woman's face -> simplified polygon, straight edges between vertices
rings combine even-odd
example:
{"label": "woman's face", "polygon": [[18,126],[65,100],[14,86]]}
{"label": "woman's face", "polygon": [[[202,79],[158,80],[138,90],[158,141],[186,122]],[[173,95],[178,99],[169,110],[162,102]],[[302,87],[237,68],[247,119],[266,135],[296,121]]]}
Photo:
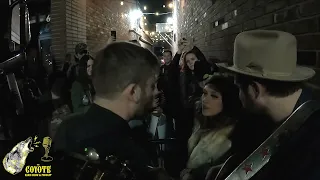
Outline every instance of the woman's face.
{"label": "woman's face", "polygon": [[87,72],[90,77],[92,74],[92,67],[93,63],[94,63],[92,59],[89,59],[87,62]]}
{"label": "woman's face", "polygon": [[198,61],[197,57],[194,55],[196,54],[190,53],[186,55],[186,61],[187,65],[189,68],[189,69],[193,71],[194,69],[194,65],[196,61]]}
{"label": "woman's face", "polygon": [[220,92],[216,91],[213,85],[206,85],[203,90],[202,99],[202,114],[207,117],[214,116],[220,113],[223,109],[222,96]]}

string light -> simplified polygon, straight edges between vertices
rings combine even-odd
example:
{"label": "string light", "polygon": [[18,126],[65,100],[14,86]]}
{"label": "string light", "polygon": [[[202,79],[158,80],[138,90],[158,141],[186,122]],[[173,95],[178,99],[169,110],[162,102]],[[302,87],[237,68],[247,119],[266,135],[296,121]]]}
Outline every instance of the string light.
{"label": "string light", "polygon": [[172,14],[172,12],[168,12],[162,13],[157,12],[155,13],[144,13],[142,14],[151,15],[157,15],[155,16],[163,15]]}

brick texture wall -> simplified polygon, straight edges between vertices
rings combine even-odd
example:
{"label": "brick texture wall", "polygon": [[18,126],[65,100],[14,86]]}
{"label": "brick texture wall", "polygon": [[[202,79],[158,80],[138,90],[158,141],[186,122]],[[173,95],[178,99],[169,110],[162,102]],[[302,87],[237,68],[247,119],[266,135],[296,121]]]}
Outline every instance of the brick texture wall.
{"label": "brick texture wall", "polygon": [[64,58],[67,51],[66,50],[66,24],[65,20],[66,16],[66,11],[65,0],[52,0],[51,3],[51,19],[50,23],[51,27],[52,43],[52,47],[53,55],[58,65],[59,66]]}
{"label": "brick texture wall", "polygon": [[65,21],[66,25],[66,51],[69,53],[73,53],[75,45],[81,42],[85,42],[86,43],[86,7],[86,0],[65,0],[66,4],[66,12],[65,10],[66,17]]}
{"label": "brick texture wall", "polygon": [[[135,35],[128,32],[132,27],[131,26],[128,14],[131,10],[136,9],[137,5],[135,0],[126,0],[123,6],[120,5],[120,1],[110,0],[51,0],[51,22],[52,44],[52,48],[56,63],[58,67],[61,67],[65,59],[66,52],[73,54],[75,45],[80,42],[84,42],[88,44],[89,51],[94,55],[97,51],[105,46],[112,30],[117,30],[117,40],[123,40],[138,39]],[[140,35],[142,31],[137,30]]]}
{"label": "brick texture wall", "polygon": [[94,53],[105,46],[107,41],[109,38],[112,30],[116,30],[117,34],[117,39],[122,40],[127,40],[131,38],[129,33],[130,27],[130,23],[129,18],[124,14],[128,14],[131,8],[135,7],[135,3],[129,3],[125,2],[121,7],[120,1],[108,0],[87,0],[87,10],[86,8],[87,17],[86,24],[87,28],[87,32],[86,36],[88,45],[90,51]]}
{"label": "brick texture wall", "polygon": [[296,36],[298,44],[298,64],[316,67],[320,67],[320,0],[180,0],[175,2],[178,7],[178,23],[179,31],[177,35],[181,34],[187,37],[192,37],[194,44],[200,48],[209,59],[218,59],[222,61],[231,61],[233,53],[233,43],[237,34],[243,31],[257,29],[281,30],[289,32]]}

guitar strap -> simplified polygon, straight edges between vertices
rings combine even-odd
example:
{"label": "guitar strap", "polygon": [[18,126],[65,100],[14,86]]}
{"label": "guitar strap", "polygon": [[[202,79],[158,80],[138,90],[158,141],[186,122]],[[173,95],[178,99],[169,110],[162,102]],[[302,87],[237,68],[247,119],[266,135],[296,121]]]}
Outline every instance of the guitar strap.
{"label": "guitar strap", "polygon": [[320,103],[312,100],[313,101],[308,101],[299,106],[267,139],[236,168],[225,180],[247,180],[254,176],[257,172],[269,162],[271,156],[275,154],[276,150],[279,146],[279,141],[280,135],[286,135],[291,134],[297,131],[312,114],[320,109]]}

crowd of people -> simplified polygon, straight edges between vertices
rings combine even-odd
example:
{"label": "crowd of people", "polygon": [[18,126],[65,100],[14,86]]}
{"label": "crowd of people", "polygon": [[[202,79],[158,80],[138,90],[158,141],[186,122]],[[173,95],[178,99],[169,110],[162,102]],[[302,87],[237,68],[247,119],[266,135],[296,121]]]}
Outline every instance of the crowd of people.
{"label": "crowd of people", "polygon": [[[94,60],[91,78],[95,94],[91,105],[86,113],[72,117],[61,124],[55,136],[56,149],[73,152],[86,147],[93,147],[104,156],[114,154],[123,159],[128,159],[140,179],[156,179],[165,174],[166,179],[174,178],[186,180],[197,179],[214,179],[225,162],[236,155],[234,164],[241,165],[242,161],[249,158],[250,164],[245,164],[247,168],[231,166],[226,172],[230,173],[235,169],[238,176],[243,177],[256,175],[251,179],[315,179],[319,176],[317,169],[318,138],[319,134],[317,130],[319,124],[316,120],[319,116],[319,111],[314,112],[301,121],[306,121],[295,126],[295,133],[287,123],[291,120],[290,116],[312,99],[311,95],[302,84],[316,73],[312,69],[297,66],[297,48],[295,36],[284,32],[256,30],[240,33],[235,40],[233,66],[229,67],[225,64],[214,64],[209,62],[198,48],[194,46],[186,39],[181,39],[178,44],[178,50],[174,57],[171,50],[164,50],[163,54],[164,64],[160,65],[159,60],[150,51],[131,43],[121,42],[112,43],[100,52]],[[152,123],[146,119],[158,114],[164,114],[168,133],[164,138],[175,138],[174,145],[168,145],[164,155],[164,165],[153,163],[153,159],[157,154],[153,154],[148,135],[148,129]],[[281,126],[290,132],[290,137],[280,141],[277,145],[268,144],[274,132],[281,134]],[[263,156],[255,159],[251,155],[261,145],[266,145]],[[156,176],[146,165],[154,165],[162,167],[168,174],[158,170]],[[132,131],[139,126],[140,131]],[[265,161],[269,162],[261,169]],[[133,123],[139,120],[142,124]]]}
{"label": "crowd of people", "polygon": [[[69,53],[61,71],[53,73],[49,78],[50,90],[42,104],[51,101],[42,114],[50,114],[48,128],[43,133],[53,137],[53,149],[58,152],[79,152],[86,148],[94,148],[102,158],[112,154],[120,159],[129,161],[130,166],[138,179],[160,179],[209,180],[229,176],[229,179],[285,180],[283,179],[315,180],[320,178],[319,161],[320,143],[319,122],[317,121],[320,116],[319,105],[313,101],[311,94],[303,84],[315,75],[314,70],[297,65],[297,44],[294,36],[286,32],[263,30],[241,32],[236,38],[234,45],[233,65],[229,66],[225,63],[215,64],[208,61],[202,52],[187,39],[183,38],[178,42],[178,50],[174,56],[171,50],[164,50],[163,54],[164,64],[150,51],[132,42],[111,42],[94,57],[90,55],[85,44],[81,43],[76,46],[74,62]],[[160,145],[152,141],[156,139],[161,140]],[[164,161],[159,162],[159,157]]]}

